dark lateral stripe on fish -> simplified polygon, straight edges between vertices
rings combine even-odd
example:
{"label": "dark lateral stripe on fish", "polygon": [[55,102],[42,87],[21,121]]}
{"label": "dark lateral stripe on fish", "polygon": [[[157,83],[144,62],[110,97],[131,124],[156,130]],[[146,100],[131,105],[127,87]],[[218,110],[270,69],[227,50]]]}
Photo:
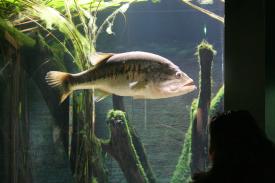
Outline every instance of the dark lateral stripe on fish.
{"label": "dark lateral stripe on fish", "polygon": [[110,57],[98,63],[94,68],[89,70],[84,73],[74,77],[71,80],[71,85],[76,85],[79,83],[87,83],[95,81],[101,79],[115,79],[121,75],[125,75],[125,78],[129,80],[134,80],[138,77],[147,77],[153,78],[157,80],[160,80],[166,76],[164,75],[169,75],[173,73],[173,70],[168,67],[174,63],[164,58],[157,55],[152,54],[143,52],[129,52],[127,53],[117,54]]}
{"label": "dark lateral stripe on fish", "polygon": [[134,73],[140,74],[141,73],[146,72],[146,70],[141,70],[141,63],[137,63],[131,62],[125,63],[125,64],[121,62],[122,63],[107,63],[103,65],[99,68],[99,67],[92,71],[93,72],[92,77],[93,80],[109,78],[115,78],[121,75],[127,74],[125,75],[129,76]]}
{"label": "dark lateral stripe on fish", "polygon": [[107,78],[114,79],[119,76],[122,75],[126,74],[126,78],[134,80],[136,75],[137,76],[141,74],[149,75],[150,76],[156,71],[162,68],[163,66],[159,63],[150,63],[150,67],[146,66],[146,67],[141,65],[145,64],[149,64],[148,61],[138,61],[132,60],[134,61],[127,61],[127,63],[119,62],[111,62],[102,64],[94,69],[89,70],[88,72],[84,74],[74,78],[72,82],[74,84],[81,83],[89,81],[90,82],[100,79],[105,79]]}
{"label": "dark lateral stripe on fish", "polygon": [[168,65],[166,65],[158,63],[147,63],[151,61],[138,61],[132,60],[134,61],[129,61],[126,63],[121,63],[123,62],[117,63],[108,63],[102,67],[104,67],[104,69],[98,69],[99,72],[105,71],[102,73],[105,73],[103,77],[111,78],[126,74],[126,78],[127,77],[130,79],[135,79],[135,75],[138,75],[143,74],[149,77],[151,77],[157,71],[163,71],[162,74],[170,74],[166,72],[167,70]]}

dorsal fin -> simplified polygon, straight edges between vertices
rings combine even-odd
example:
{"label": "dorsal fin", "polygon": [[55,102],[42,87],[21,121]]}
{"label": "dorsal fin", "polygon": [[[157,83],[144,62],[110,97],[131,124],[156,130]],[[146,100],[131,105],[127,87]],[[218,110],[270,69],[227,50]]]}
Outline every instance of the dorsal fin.
{"label": "dorsal fin", "polygon": [[90,56],[90,60],[91,64],[95,66],[96,65],[102,61],[103,61],[109,58],[115,54],[111,53],[107,53],[97,52],[95,53]]}

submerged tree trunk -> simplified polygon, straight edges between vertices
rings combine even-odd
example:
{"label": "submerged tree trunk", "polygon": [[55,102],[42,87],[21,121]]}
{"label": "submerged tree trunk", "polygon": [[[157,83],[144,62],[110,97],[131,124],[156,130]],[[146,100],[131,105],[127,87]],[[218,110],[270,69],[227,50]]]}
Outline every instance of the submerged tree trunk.
{"label": "submerged tree trunk", "polygon": [[192,140],[192,164],[191,171],[192,173],[202,171],[207,167],[208,151],[208,146],[207,148],[208,140],[208,136],[207,127],[209,119],[209,111],[211,96],[211,70],[213,58],[215,52],[212,48],[212,46],[205,42],[202,42],[198,47],[198,53],[201,72],[200,70],[200,89],[199,93],[198,106],[195,118],[193,127]]}
{"label": "submerged tree trunk", "polygon": [[28,112],[26,102],[25,73],[21,66],[21,59],[19,50],[19,46],[14,38],[12,37],[6,31],[5,36],[6,40],[1,40],[2,44],[0,53],[2,58],[0,64],[5,66],[1,70],[1,92],[0,99],[1,97],[0,110],[0,132],[1,148],[0,153],[1,159],[1,163],[3,170],[0,171],[5,173],[1,175],[2,182],[24,183],[31,182],[30,177],[30,170],[27,152],[28,152]]}
{"label": "submerged tree trunk", "polygon": [[132,137],[133,144],[140,161],[142,166],[149,181],[149,183],[155,183],[156,181],[156,179],[154,175],[148,160],[147,157],[144,147],[142,143],[135,130],[129,122],[128,125],[130,129],[130,133]]}
{"label": "submerged tree trunk", "polygon": [[[147,159],[147,157],[143,146],[135,130],[130,123],[127,123],[130,130],[130,134],[132,138],[132,142],[134,146],[136,152],[138,156],[142,166],[144,169],[144,170],[149,182],[151,183],[155,183],[156,181],[152,170]],[[113,95],[112,100],[113,98],[113,108],[114,110],[118,110],[125,111],[124,103],[123,101],[123,97],[121,96]],[[119,137],[113,137],[114,138],[112,139],[117,138],[116,140],[120,141],[119,140]],[[111,127],[112,129],[112,126]],[[112,130],[111,131],[112,133]]]}
{"label": "submerged tree trunk", "polygon": [[103,149],[108,152],[111,156],[115,158],[119,164],[119,165],[123,172],[127,182],[132,183],[154,183],[155,179],[151,169],[148,162],[143,146],[140,141],[135,132],[128,122],[125,115],[122,111],[111,111],[108,115],[108,122],[110,126],[111,137],[107,143],[102,143]]}
{"label": "submerged tree trunk", "polygon": [[124,102],[123,101],[123,97],[122,96],[118,96],[113,94],[112,98],[113,102],[113,108],[114,110],[118,110],[125,111]]}
{"label": "submerged tree trunk", "polygon": [[94,109],[93,96],[92,92],[88,91],[84,91],[79,95],[73,95],[73,123],[71,147],[70,156],[71,166],[76,182],[81,183],[89,183],[96,179],[98,183],[108,183],[108,178],[107,171],[104,165],[104,160],[100,140],[95,136],[94,131],[94,126],[95,118]]}

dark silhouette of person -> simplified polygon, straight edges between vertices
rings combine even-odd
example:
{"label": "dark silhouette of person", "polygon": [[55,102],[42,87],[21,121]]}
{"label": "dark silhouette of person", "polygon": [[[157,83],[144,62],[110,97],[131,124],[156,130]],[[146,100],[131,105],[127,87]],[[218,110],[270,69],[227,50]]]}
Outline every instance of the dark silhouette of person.
{"label": "dark silhouette of person", "polygon": [[275,183],[275,146],[266,136],[264,132],[258,127],[256,122],[249,112],[245,111],[229,111],[216,116],[211,119],[209,127],[210,138],[209,151],[209,158],[212,163],[211,167],[208,171],[194,174],[192,178],[194,183]]}

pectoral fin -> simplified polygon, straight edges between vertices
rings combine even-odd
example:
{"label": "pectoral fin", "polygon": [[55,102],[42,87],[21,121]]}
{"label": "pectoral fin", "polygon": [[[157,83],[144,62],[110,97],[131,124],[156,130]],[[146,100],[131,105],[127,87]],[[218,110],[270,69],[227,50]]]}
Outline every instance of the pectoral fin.
{"label": "pectoral fin", "polygon": [[95,102],[98,102],[102,100],[110,95],[111,95],[111,94],[102,90],[95,90],[94,98]]}
{"label": "pectoral fin", "polygon": [[147,81],[136,81],[129,83],[129,87],[134,90],[136,90],[145,89],[147,84]]}

